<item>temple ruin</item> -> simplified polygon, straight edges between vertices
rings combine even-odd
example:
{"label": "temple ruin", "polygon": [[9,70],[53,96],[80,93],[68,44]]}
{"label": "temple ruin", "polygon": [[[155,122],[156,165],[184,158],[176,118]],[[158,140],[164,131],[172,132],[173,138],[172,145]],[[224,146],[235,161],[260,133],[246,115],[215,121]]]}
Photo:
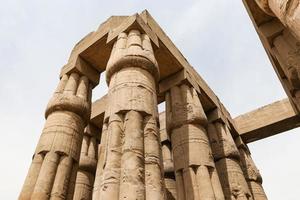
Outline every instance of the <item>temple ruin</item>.
{"label": "temple ruin", "polygon": [[[255,28],[288,97],[232,119],[226,108],[202,78],[188,62],[152,17],[146,10],[141,13],[130,16],[112,16],[76,44],[67,63],[61,70],[58,86],[48,104],[45,114],[46,122],[33,156],[31,165],[19,196],[19,200],[56,200],[60,199],[89,200],[230,200],[266,200],[260,173],[253,160],[247,144],[300,126],[299,114],[300,106],[300,1],[284,0],[243,0]],[[99,83],[100,76],[105,71],[106,81],[108,93],[98,100],[92,103],[91,99],[93,90]],[[165,101],[165,111],[159,114],[157,105]]]}

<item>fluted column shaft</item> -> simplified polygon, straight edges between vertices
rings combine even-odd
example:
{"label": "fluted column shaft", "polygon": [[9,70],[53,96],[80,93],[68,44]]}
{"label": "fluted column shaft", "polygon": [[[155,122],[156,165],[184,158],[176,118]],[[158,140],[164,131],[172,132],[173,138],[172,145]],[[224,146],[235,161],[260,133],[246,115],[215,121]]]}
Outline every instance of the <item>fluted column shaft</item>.
{"label": "fluted column shaft", "polygon": [[95,126],[91,124],[89,124],[85,129],[82,144],[78,170],[77,175],[74,196],[73,200],[91,200],[92,198],[92,193],[95,176],[98,155],[98,146],[99,142],[100,130]]}
{"label": "fluted column shaft", "polygon": [[70,75],[63,75],[55,92],[46,109],[46,122],[38,143],[31,166],[19,197],[20,200],[27,200],[68,199],[73,199],[73,196],[82,140],[84,128],[89,118],[90,112],[92,86],[88,78],[77,73],[73,73]]}
{"label": "fluted column shaft", "polygon": [[248,200],[252,199],[252,196],[239,163],[240,155],[236,145],[228,128],[224,123],[218,121],[213,123],[209,123],[208,128],[208,134],[216,166],[220,179],[226,200]]}
{"label": "fluted column shaft", "polygon": [[256,1],[260,8],[269,15],[273,16],[275,15],[293,34],[300,42],[300,5],[298,0],[256,0]]}
{"label": "fluted column shaft", "polygon": [[208,139],[206,129],[207,123],[207,119],[195,89],[186,84],[181,84],[183,85],[173,87],[166,95],[166,117],[167,129],[170,133],[171,137],[173,157],[174,161],[174,169],[176,178],[177,198],[179,200],[191,200],[196,199],[207,200],[224,199],[223,193],[218,176],[216,172],[211,150]]}
{"label": "fluted column shaft", "polygon": [[106,75],[109,88],[108,95],[108,106],[105,115],[105,120],[108,124],[107,135],[107,142],[105,164],[103,171],[99,199],[104,200],[125,200],[164,199],[163,172],[161,157],[161,149],[158,125],[157,97],[156,92],[158,78],[159,74],[157,65],[149,37],[145,34],[141,34],[138,30],[132,30],[128,33],[121,33],[114,45],[107,67]]}
{"label": "fluted column shaft", "polygon": [[241,159],[240,160],[240,164],[245,177],[254,200],[267,200],[267,197],[262,186],[262,179],[261,175],[254,162],[251,156],[250,150],[249,149],[247,145],[242,141],[241,137],[236,137],[235,142],[239,150]]}

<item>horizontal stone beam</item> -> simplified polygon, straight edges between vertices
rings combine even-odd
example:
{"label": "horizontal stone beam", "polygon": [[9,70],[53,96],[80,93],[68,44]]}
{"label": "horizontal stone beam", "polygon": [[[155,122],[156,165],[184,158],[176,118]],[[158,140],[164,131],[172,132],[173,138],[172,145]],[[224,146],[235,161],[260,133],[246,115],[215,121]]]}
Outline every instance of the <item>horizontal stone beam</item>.
{"label": "horizontal stone beam", "polygon": [[107,95],[106,95],[92,103],[91,116],[90,123],[91,123],[101,129],[102,129],[103,120],[104,120],[105,111],[107,103]]}
{"label": "horizontal stone beam", "polygon": [[[102,24],[98,30],[90,34],[76,45],[71,55],[70,62],[77,54],[101,72],[105,71],[105,67],[112,47],[111,42],[115,36],[115,32],[119,32],[124,30],[131,24],[135,25],[136,23],[150,35],[153,35],[151,40],[155,44],[154,47],[155,57],[158,61],[160,73],[159,91],[158,98],[158,103],[165,101],[164,93],[173,86],[179,84],[183,81],[189,82],[196,90],[200,94],[200,99],[204,109],[207,113],[217,109],[222,116],[221,118],[231,122],[232,120],[228,112],[212,90],[202,78],[188,62],[185,58],[148,12],[144,11],[140,15],[136,15],[129,17],[112,17],[103,24]],[[92,121],[101,113],[99,111],[92,111]],[[93,105],[93,110],[97,107]],[[96,119],[94,123],[99,123]]]}
{"label": "horizontal stone beam", "polygon": [[300,118],[295,112],[288,98],[283,100],[277,101],[273,103],[257,109],[234,118],[234,122],[237,130],[245,143],[248,143],[266,138],[280,133],[286,131],[293,129],[300,126]]}

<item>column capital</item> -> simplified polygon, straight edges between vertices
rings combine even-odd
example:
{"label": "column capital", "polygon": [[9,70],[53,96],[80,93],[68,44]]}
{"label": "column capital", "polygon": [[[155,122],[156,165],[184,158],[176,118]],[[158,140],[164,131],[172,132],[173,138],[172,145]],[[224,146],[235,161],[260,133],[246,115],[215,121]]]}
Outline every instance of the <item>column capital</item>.
{"label": "column capital", "polygon": [[65,74],[69,75],[72,73],[78,73],[85,76],[89,79],[93,86],[94,87],[99,84],[100,76],[101,72],[95,68],[87,62],[82,58],[80,56],[76,56],[71,58],[66,65],[65,64],[61,70],[60,77],[62,78]]}

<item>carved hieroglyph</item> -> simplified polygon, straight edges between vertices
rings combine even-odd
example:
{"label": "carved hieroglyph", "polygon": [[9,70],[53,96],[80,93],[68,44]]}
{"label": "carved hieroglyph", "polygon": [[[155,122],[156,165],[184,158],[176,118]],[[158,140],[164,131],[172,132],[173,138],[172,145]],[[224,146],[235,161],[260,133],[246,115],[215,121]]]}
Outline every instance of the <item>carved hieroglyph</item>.
{"label": "carved hieroglyph", "polygon": [[94,182],[95,173],[97,164],[98,152],[98,145],[99,141],[100,131],[97,127],[91,124],[90,124],[85,128],[82,144],[78,170],[76,179],[76,183],[74,195],[74,200],[89,200],[92,198],[92,194]]}
{"label": "carved hieroglyph", "polygon": [[82,76],[77,73],[73,73],[70,75],[63,75],[57,88],[46,110],[46,122],[40,138],[27,176],[19,198],[21,200],[29,200],[64,199],[73,199],[73,196],[81,146],[84,128],[88,119],[90,114],[92,86],[86,76]]}
{"label": "carved hieroglyph", "polygon": [[294,36],[300,40],[300,5],[298,0],[256,0],[256,1],[260,8],[266,12],[268,14],[273,16],[275,15],[282,23],[283,24],[290,29]]}
{"label": "carved hieroglyph", "polygon": [[207,124],[207,119],[195,89],[183,83],[182,85],[173,87],[166,95],[166,114],[167,130],[170,131],[174,163],[174,167],[176,179],[177,199],[179,200],[216,199],[220,200],[225,198],[224,197],[222,189],[215,166],[205,127]]}
{"label": "carved hieroglyph", "polygon": [[240,164],[242,168],[245,177],[254,200],[267,200],[267,199],[266,195],[262,186],[262,178],[260,173],[253,161],[249,150],[246,144],[244,144],[240,136],[235,139],[236,144],[238,147],[240,154],[241,159],[240,160]]}
{"label": "carved hieroglyph", "polygon": [[157,95],[156,94],[157,83],[159,75],[157,63],[154,56],[153,51],[149,37],[145,34],[141,34],[138,30],[132,30],[128,33],[121,33],[115,43],[108,62],[106,74],[109,87],[108,98],[108,107],[105,113],[105,121],[108,125],[107,132],[107,139],[106,153],[100,186],[99,200],[115,200],[119,199],[136,200],[164,199],[164,190],[163,173],[161,157],[161,147],[158,126]]}
{"label": "carved hieroglyph", "polygon": [[216,121],[216,122],[209,123],[208,128],[208,134],[216,166],[220,179],[226,200],[248,200],[252,199],[252,196],[246,181],[242,170],[239,164],[240,157],[239,152],[235,144],[231,134],[229,130],[226,125],[220,122]]}

